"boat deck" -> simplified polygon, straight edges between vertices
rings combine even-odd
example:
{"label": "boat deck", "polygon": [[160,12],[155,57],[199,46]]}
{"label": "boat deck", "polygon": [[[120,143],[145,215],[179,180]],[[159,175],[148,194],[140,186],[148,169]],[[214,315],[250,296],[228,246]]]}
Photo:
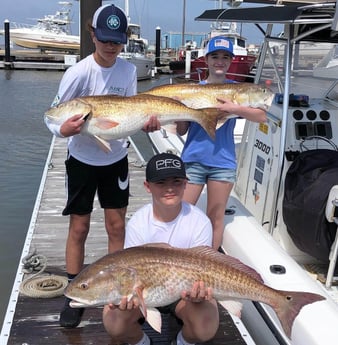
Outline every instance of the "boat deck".
{"label": "boat deck", "polygon": [[[103,327],[101,318],[102,308],[90,308],[86,309],[80,324],[76,329],[66,329],[59,326],[59,313],[63,303],[63,297],[43,298],[26,297],[19,290],[21,282],[28,276],[22,272],[22,264],[20,263],[14,284],[0,338],[1,345],[9,344],[13,345],[24,344],[87,344],[113,344]],[[64,162],[66,154],[66,140],[56,138],[52,143],[43,176],[23,250],[22,259],[35,250],[36,254],[45,256],[47,260],[47,267],[45,272],[65,276],[64,248],[68,229],[68,218],[61,215],[65,200],[64,175]],[[150,201],[150,195],[144,192],[143,183],[145,162],[140,159],[135,148],[131,145],[129,151],[129,158],[131,191],[130,202],[127,215],[128,219],[142,204]],[[254,344],[242,323],[231,317],[225,310],[220,307],[220,317],[221,321],[217,336],[208,344],[237,345]],[[107,240],[103,222],[103,213],[95,203],[96,210],[92,214],[91,229],[86,245],[86,253],[85,264],[90,263],[107,253]],[[154,344],[169,344],[179,329],[175,320],[167,315],[163,315],[163,329],[162,334],[157,334],[146,322],[144,328],[151,338]]]}

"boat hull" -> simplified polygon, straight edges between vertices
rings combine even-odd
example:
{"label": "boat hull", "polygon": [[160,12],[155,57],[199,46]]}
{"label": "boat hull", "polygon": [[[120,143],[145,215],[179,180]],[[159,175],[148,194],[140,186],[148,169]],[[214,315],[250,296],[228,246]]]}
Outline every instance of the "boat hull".
{"label": "boat hull", "polygon": [[139,80],[143,80],[150,79],[152,76],[153,71],[155,67],[155,63],[153,59],[145,57],[146,56],[141,55],[131,54],[127,54],[121,53],[120,56],[121,58],[125,59],[136,66],[137,74],[137,79]]}
{"label": "boat hull", "polygon": [[[223,240],[223,247],[227,253],[238,258],[246,264],[258,270],[266,284],[282,290],[294,290],[311,292],[320,294],[328,298],[324,301],[314,303],[303,308],[297,317],[293,326],[292,333],[292,341],[285,337],[284,340],[287,344],[298,345],[310,345],[333,344],[334,339],[338,339],[338,330],[337,326],[338,318],[338,307],[318,282],[314,279],[286,253],[274,239],[267,233],[263,230],[261,226],[254,218],[241,204],[237,198],[233,195],[229,200],[228,207],[235,211],[235,215],[226,215],[224,220],[225,226]],[[283,334],[280,324],[273,310],[267,306],[261,305],[264,311],[268,314],[273,325],[279,332],[282,336]],[[202,198],[200,202],[205,205],[205,200]],[[285,268],[285,273],[282,273],[282,268]],[[256,337],[251,333],[254,339]]]}
{"label": "boat hull", "polygon": [[42,32],[38,31],[30,30],[31,31],[19,30],[14,29],[10,31],[10,40],[18,46],[26,48],[34,49],[49,50],[59,50],[75,52],[80,52],[80,40],[79,36],[69,35],[63,35],[50,33],[43,31]]}
{"label": "boat hull", "polygon": [[[15,29],[11,31],[10,36],[11,41],[20,47],[32,49],[39,49],[43,51],[61,51],[76,54],[80,53],[80,40],[79,36],[50,34],[43,32],[30,32],[15,30]],[[152,72],[155,66],[154,60],[147,57],[141,54],[127,54],[121,53],[120,57],[134,64],[137,69],[137,79],[140,80],[150,79],[152,76]]]}

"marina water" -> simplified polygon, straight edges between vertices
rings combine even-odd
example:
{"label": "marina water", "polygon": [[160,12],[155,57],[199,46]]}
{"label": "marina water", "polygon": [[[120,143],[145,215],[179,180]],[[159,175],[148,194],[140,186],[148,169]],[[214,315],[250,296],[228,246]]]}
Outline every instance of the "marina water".
{"label": "marina water", "polygon": [[[16,273],[29,224],[52,137],[43,121],[44,110],[48,109],[55,95],[63,73],[62,71],[0,70],[0,77],[0,194],[0,275],[1,279],[0,290],[0,320],[4,319],[13,283]],[[147,160],[152,153],[150,146],[144,133],[140,133],[134,137],[139,149]],[[169,82],[167,76],[144,81],[138,82],[138,90],[143,91],[157,85]]]}

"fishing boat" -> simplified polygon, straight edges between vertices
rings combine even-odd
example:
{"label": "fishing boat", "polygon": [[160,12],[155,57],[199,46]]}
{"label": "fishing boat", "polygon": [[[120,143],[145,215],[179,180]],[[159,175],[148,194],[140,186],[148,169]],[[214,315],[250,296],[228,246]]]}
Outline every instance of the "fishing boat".
{"label": "fishing boat", "polygon": [[155,62],[153,58],[147,56],[148,40],[141,37],[141,32],[140,25],[131,23],[129,23],[129,28],[131,32],[130,39],[129,37],[128,42],[119,56],[127,60],[135,65],[137,69],[137,79],[139,80],[150,79],[154,70]]}
{"label": "fishing boat", "polygon": [[200,47],[191,47],[191,45],[187,45],[179,51],[178,60],[169,62],[169,69],[175,74],[184,74],[184,77],[194,80],[205,80],[207,67],[205,61],[204,53],[206,45],[210,39],[216,36],[222,36],[227,38],[232,42],[235,55],[233,59],[227,74],[227,78],[238,81],[243,81],[248,80],[251,71],[254,66],[257,56],[257,54],[250,54],[246,46],[246,38],[244,37],[238,32],[236,23],[215,22],[212,26],[212,29],[207,38],[203,40]]}
{"label": "fishing boat", "polygon": [[[269,81],[276,94],[275,100],[268,112],[267,124],[257,124],[246,122],[240,140],[238,158],[238,179],[232,193],[224,220],[223,251],[236,257],[259,272],[267,285],[280,289],[314,292],[324,296],[325,300],[305,306],[296,318],[292,330],[291,339],[285,335],[272,309],[260,303],[245,302],[241,320],[235,323],[243,322],[242,344],[271,345],[313,345],[336,344],[338,339],[337,278],[335,274],[337,243],[334,238],[328,254],[326,250],[320,251],[327,259],[318,259],[318,254],[304,247],[300,249],[290,231],[283,207],[288,174],[294,162],[305,154],[319,154],[320,158],[337,151],[338,141],[338,103],[337,74],[327,78],[314,79],[312,70],[303,70],[296,62],[297,56],[293,54],[294,43],[300,40],[338,40],[332,33],[337,31],[336,3],[298,4],[231,9],[224,12],[205,11],[198,19],[213,21],[217,18],[255,24],[264,32],[265,37],[255,79],[256,83]],[[101,342],[110,343],[103,329],[99,310],[86,310],[83,322],[77,329],[60,329],[57,323],[61,299],[39,300],[23,296],[19,288],[24,276],[20,265],[15,281],[0,339],[5,344],[38,343],[63,344],[68,343],[95,344],[99,338]],[[59,216],[64,200],[62,176],[65,147],[65,142],[59,139],[52,144],[38,198],[34,213],[24,247],[23,258],[28,255],[32,244],[47,255],[51,272],[63,272],[64,240],[67,230],[67,218]],[[148,134],[155,151],[161,152],[168,151],[181,153],[185,138],[164,130]],[[93,231],[88,240],[90,244],[86,261],[92,261],[106,250],[106,235],[99,215],[95,215],[92,225]],[[273,37],[273,26],[281,24],[286,26],[288,34],[285,38],[285,61],[281,66],[274,62],[269,44]],[[335,227],[337,197],[334,183],[325,200],[325,207],[315,218],[322,218]],[[143,186],[136,182],[137,176],[144,176],[142,165],[135,162],[131,186],[136,189],[131,191],[131,206],[143,200],[136,190]],[[311,236],[312,226],[305,223],[309,215],[299,222],[298,234],[302,234],[303,246]],[[230,327],[224,327],[212,344],[225,344]],[[155,344],[164,344],[163,338],[167,333],[167,329],[162,335],[152,338]],[[203,210],[206,205],[206,193],[202,194],[198,204]],[[265,68],[265,57],[273,61]],[[312,209],[321,201],[316,196]],[[309,241],[313,245],[322,241]],[[311,197],[311,187],[306,196]],[[238,344],[237,340],[229,343]]]}
{"label": "fishing boat", "polygon": [[120,55],[123,58],[134,64],[137,68],[137,79],[140,80],[150,79],[154,71],[155,63],[154,59],[152,57],[148,57],[147,52],[148,44],[148,40],[142,37],[141,36],[141,28],[139,24],[135,24],[131,22],[129,14],[129,0],[125,0],[125,13],[127,17],[130,34],[128,41]]}
{"label": "fishing boat", "polygon": [[[60,51],[75,54],[80,53],[80,36],[70,34],[71,14],[71,9],[72,3],[68,2],[60,1],[61,9],[57,11],[54,15],[46,15],[38,20],[36,25],[21,24],[13,22],[10,29],[10,40],[18,46],[26,48],[37,49],[44,51]],[[134,64],[137,68],[137,80],[151,79],[155,64],[154,59],[147,56],[148,41],[140,35],[141,30],[138,24],[130,23],[129,10],[129,4],[127,0],[125,2],[125,11],[128,19],[131,35],[120,56]],[[0,33],[3,34],[3,29]]]}
{"label": "fishing boat", "polygon": [[[332,74],[323,78],[318,78],[304,61],[302,66],[301,50],[296,49],[300,42],[326,42],[337,43],[337,24],[338,14],[335,2],[290,3],[284,4],[268,5],[252,8],[233,8],[225,10],[207,10],[196,19],[206,21],[233,21],[255,25],[265,35],[254,83],[264,83],[268,81],[276,95],[273,103],[267,113],[268,121],[263,124],[245,122],[238,149],[238,162],[237,179],[227,206],[227,211],[224,217],[224,231],[222,249],[227,253],[236,257],[259,272],[267,285],[284,290],[292,290],[313,292],[325,296],[325,301],[314,303],[303,308],[294,321],[290,340],[285,334],[274,312],[268,307],[259,303],[245,303],[242,315],[242,320],[255,342],[260,345],[282,344],[295,345],[313,345],[334,344],[338,343],[338,281],[336,263],[338,251],[337,213],[338,199],[338,185],[336,165],[338,154],[338,80],[337,69],[332,69]],[[186,138],[163,130],[148,134],[155,151],[181,152]],[[285,55],[281,65],[277,62],[271,48],[271,42],[283,42]],[[274,35],[275,27],[284,24],[285,32],[283,38]],[[206,210],[206,193],[202,192],[198,206]],[[332,179],[324,172],[334,174]]]}
{"label": "fishing boat", "polygon": [[51,50],[66,51],[64,52],[78,53],[80,49],[80,37],[76,35],[71,35],[70,31],[71,17],[71,9],[72,3],[60,1],[61,9],[52,15],[46,15],[42,18],[39,18],[36,25],[31,25],[12,22],[10,30],[10,38],[12,42],[18,46],[26,48],[39,49],[42,51]]}

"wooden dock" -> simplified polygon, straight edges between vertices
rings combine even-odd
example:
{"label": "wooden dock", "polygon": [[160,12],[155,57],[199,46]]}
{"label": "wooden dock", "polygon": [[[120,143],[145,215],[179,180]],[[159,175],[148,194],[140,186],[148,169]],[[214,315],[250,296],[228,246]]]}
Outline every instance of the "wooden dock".
{"label": "wooden dock", "polygon": [[[27,276],[23,271],[21,262],[18,269],[0,337],[0,345],[14,345],[22,344],[37,345],[48,344],[52,345],[75,344],[81,345],[98,344],[112,344],[111,340],[105,331],[102,324],[102,308],[87,308],[79,326],[74,329],[66,329],[59,326],[59,314],[63,304],[63,297],[45,298],[38,298],[28,297],[22,294],[19,289],[22,282]],[[47,267],[45,272],[65,276],[65,264],[64,257],[65,245],[68,229],[68,218],[61,215],[66,199],[64,183],[65,175],[64,161],[66,157],[66,140],[54,137],[47,160],[28,232],[22,254],[22,259],[35,250],[37,254],[47,257]],[[128,219],[141,205],[150,201],[150,195],[145,193],[143,185],[145,174],[145,162],[137,153],[132,144],[129,149],[129,160],[131,193],[127,216]],[[241,321],[234,321],[225,310],[220,307],[221,322],[217,335],[209,344],[216,345],[255,345]],[[90,263],[107,253],[107,236],[104,228],[103,213],[95,200],[95,208],[92,215],[90,232],[86,245],[86,252],[85,263]],[[155,333],[146,322],[144,328],[151,338],[154,345],[159,344],[164,345],[169,344],[178,331],[178,326],[175,320],[167,315],[163,315],[164,321],[162,334]]]}
{"label": "wooden dock", "polygon": [[70,66],[76,63],[80,59],[78,54],[73,55],[61,52],[55,52],[49,51],[43,52],[38,49],[12,49],[10,52],[10,57],[9,61],[6,61],[5,50],[0,49],[0,69],[23,69],[46,70],[66,70]]}

